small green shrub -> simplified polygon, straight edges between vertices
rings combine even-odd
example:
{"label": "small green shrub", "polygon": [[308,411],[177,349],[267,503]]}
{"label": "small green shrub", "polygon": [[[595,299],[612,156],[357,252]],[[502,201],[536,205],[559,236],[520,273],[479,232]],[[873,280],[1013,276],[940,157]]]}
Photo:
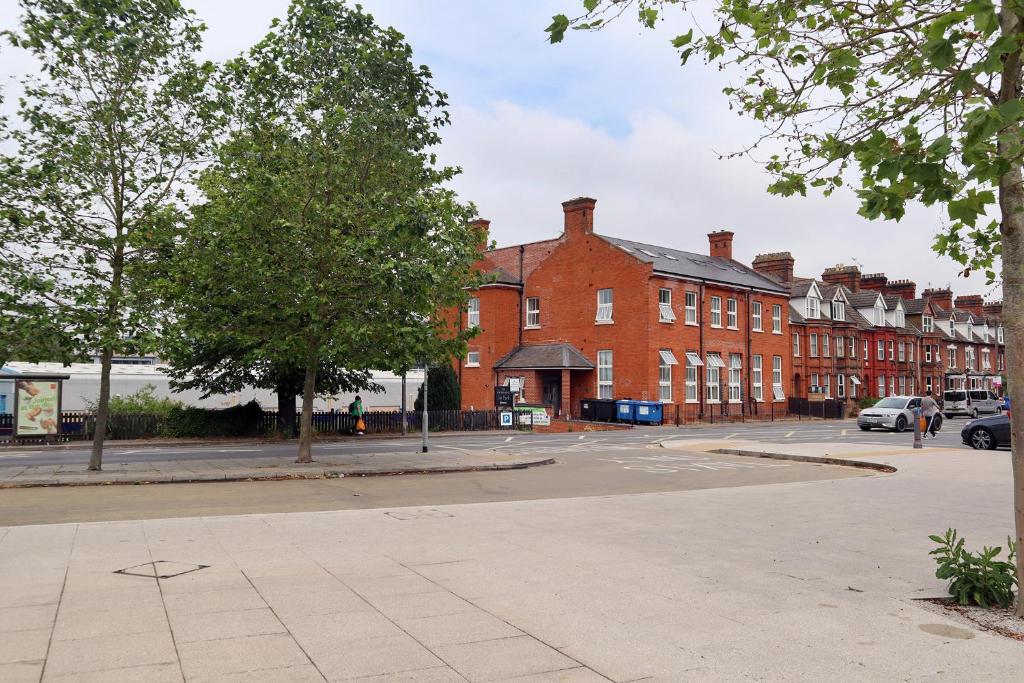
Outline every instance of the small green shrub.
{"label": "small green shrub", "polygon": [[248,403],[219,410],[190,407],[182,407],[171,410],[161,425],[161,435],[173,437],[225,437],[258,436],[263,434],[263,409],[256,400]]}
{"label": "small green shrub", "polygon": [[928,537],[940,546],[930,552],[939,566],[935,577],[949,581],[949,593],[961,605],[978,605],[984,607],[997,606],[1008,609],[1013,603],[1015,586],[1017,582],[1015,565],[1016,547],[1012,540],[1008,538],[1008,556],[1006,562],[996,559],[1001,552],[1001,547],[984,547],[978,555],[964,549],[965,539],[959,538],[956,530],[948,529],[944,536],[932,535]]}
{"label": "small green shrub", "polygon": [[[165,418],[174,408],[181,408],[185,405],[180,401],[166,397],[159,397],[155,395],[156,388],[155,384],[146,384],[135,392],[125,396],[115,395],[110,397],[109,404],[109,415],[155,415]],[[86,406],[89,411],[95,413],[97,409],[95,402],[87,402]]]}

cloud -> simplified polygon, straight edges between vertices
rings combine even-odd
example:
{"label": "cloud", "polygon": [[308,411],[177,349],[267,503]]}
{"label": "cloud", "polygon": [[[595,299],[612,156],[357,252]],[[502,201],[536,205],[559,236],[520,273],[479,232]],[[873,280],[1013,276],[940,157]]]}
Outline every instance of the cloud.
{"label": "cloud", "polygon": [[595,230],[602,233],[706,254],[708,231],[726,228],[735,231],[734,254],[748,264],[758,252],[792,250],[798,275],[815,276],[836,263],[860,263],[863,272],[886,272],[891,279],[910,278],[923,287],[952,284],[956,293],[990,293],[982,277],[958,278],[956,264],[931,252],[931,240],[942,220],[942,210],[914,206],[901,222],[868,221],[856,215],[857,202],[851,191],[829,197],[781,198],[767,194],[768,177],[756,162],[743,158],[720,160],[715,151],[733,151],[752,139],[747,122],[731,123],[724,99],[720,98],[722,117],[715,129],[698,128],[660,110],[631,112],[627,132],[621,137],[583,120],[502,100],[479,107],[455,106],[452,126],[447,132],[441,155],[445,162],[464,168],[455,185],[463,197],[476,203],[481,215],[491,220],[491,237],[504,245],[556,236],[562,228],[561,201],[581,195],[596,197]]}

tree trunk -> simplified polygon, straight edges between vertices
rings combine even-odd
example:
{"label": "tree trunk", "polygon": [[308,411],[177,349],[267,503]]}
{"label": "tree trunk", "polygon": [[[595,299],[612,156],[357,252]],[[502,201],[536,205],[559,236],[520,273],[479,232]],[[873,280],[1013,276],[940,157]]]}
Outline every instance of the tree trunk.
{"label": "tree trunk", "polygon": [[278,405],[278,427],[281,433],[290,438],[295,435],[296,419],[296,395],[291,388],[290,384],[281,383],[276,389]]}
{"label": "tree trunk", "polygon": [[102,349],[101,361],[100,391],[97,406],[96,422],[88,471],[101,471],[104,443],[106,435],[109,412],[110,386],[110,380],[113,352],[111,348]]}
{"label": "tree trunk", "polygon": [[297,463],[312,463],[312,417],[317,367],[317,361],[313,360],[306,365],[302,402],[299,448]]}

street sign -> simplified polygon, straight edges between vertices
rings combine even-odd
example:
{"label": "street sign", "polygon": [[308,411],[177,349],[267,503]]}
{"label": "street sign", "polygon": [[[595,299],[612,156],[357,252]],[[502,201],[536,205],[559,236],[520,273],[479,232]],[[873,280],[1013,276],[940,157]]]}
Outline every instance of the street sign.
{"label": "street sign", "polygon": [[513,404],[513,394],[511,389],[506,386],[495,386],[494,390],[495,402],[495,406],[499,408],[506,407],[512,408]]}
{"label": "street sign", "polygon": [[509,411],[505,411],[500,413],[500,427],[513,427],[513,413]]}

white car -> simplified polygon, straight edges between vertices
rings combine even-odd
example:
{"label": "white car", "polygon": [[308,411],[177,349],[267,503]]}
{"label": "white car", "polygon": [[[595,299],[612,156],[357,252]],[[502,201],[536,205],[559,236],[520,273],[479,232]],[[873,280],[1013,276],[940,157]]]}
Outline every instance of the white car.
{"label": "white car", "polygon": [[877,427],[902,432],[913,425],[914,414],[912,409],[920,407],[922,398],[910,396],[892,396],[880,400],[873,407],[862,410],[858,415],[857,423],[861,430],[867,431]]}

